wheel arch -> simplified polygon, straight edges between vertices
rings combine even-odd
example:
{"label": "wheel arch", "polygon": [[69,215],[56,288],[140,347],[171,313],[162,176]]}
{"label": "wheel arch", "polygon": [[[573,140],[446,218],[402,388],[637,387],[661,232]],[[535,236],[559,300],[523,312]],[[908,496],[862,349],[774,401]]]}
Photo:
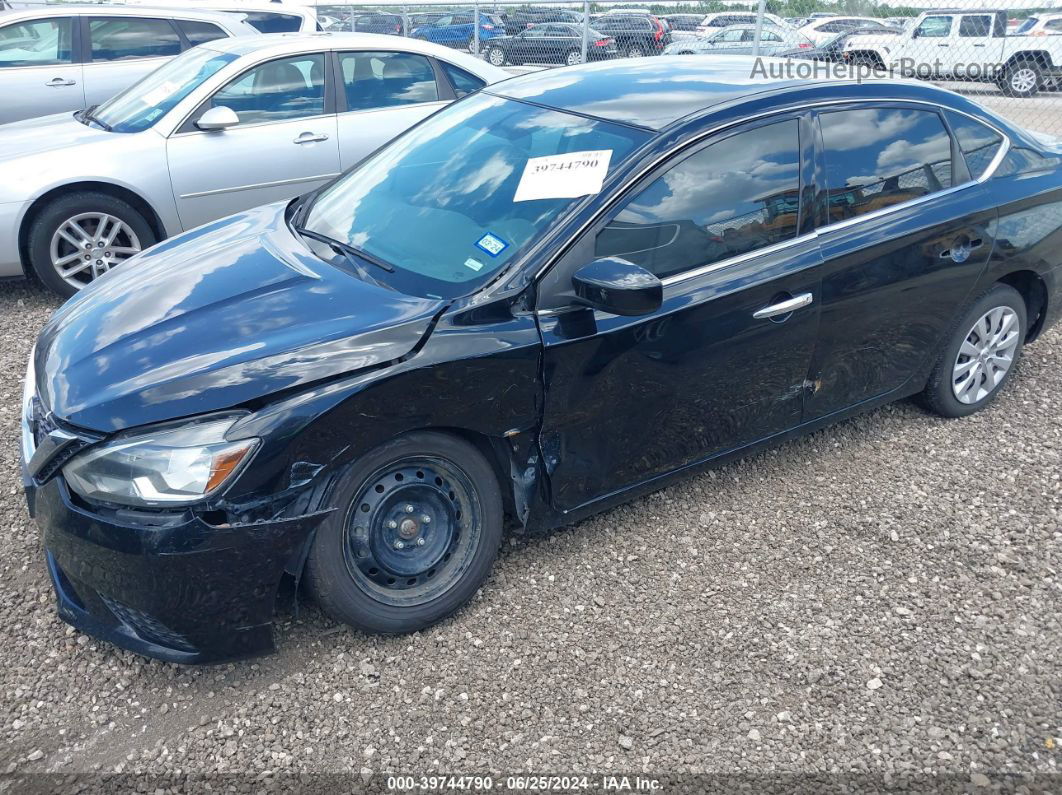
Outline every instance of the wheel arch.
{"label": "wheel arch", "polygon": [[1004,284],[1017,290],[1024,300],[1029,327],[1026,336],[1025,342],[1032,342],[1038,337],[1042,329],[1048,303],[1048,293],[1046,285],[1040,275],[1031,270],[1016,270],[998,278],[997,283]]}
{"label": "wheel arch", "polygon": [[1047,51],[1041,50],[1024,50],[1011,55],[1004,64],[1004,69],[1009,69],[1015,66],[1028,62],[1041,68],[1051,68],[1053,65],[1052,57]]}
{"label": "wheel arch", "polygon": [[48,204],[65,195],[76,192],[99,192],[128,203],[143,214],[159,242],[167,237],[165,227],[156,209],[138,193],[126,187],[109,182],[88,180],[65,184],[52,188],[34,200],[23,216],[18,233],[18,249],[25,270],[29,273],[29,233],[35,219]]}

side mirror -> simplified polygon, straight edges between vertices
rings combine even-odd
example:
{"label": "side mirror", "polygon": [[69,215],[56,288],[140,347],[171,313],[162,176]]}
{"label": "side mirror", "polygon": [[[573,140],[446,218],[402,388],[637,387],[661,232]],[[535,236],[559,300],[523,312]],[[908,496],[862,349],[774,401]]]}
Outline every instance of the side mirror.
{"label": "side mirror", "polygon": [[197,128],[206,131],[222,131],[240,124],[239,118],[233,110],[224,106],[216,106],[205,111],[202,115],[195,123]]}
{"label": "side mirror", "polygon": [[578,270],[572,277],[575,293],[579,303],[616,315],[633,316],[648,314],[657,310],[662,305],[662,284],[659,278],[644,268],[617,257],[609,257],[596,260]]}

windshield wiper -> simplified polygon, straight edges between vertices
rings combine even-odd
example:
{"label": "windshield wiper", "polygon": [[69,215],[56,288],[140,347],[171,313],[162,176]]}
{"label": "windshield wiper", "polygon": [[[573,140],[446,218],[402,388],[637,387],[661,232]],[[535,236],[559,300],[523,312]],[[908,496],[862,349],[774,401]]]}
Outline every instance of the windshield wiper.
{"label": "windshield wiper", "polygon": [[[388,263],[369,254],[363,250],[315,231],[297,225],[292,228],[301,235],[316,240],[329,246],[336,252],[347,258],[355,257],[393,274],[396,269]],[[355,267],[361,268],[355,263]]]}
{"label": "windshield wiper", "polygon": [[97,105],[93,105],[82,111],[79,118],[84,122],[92,122],[96,124],[105,131],[112,132],[114,128],[109,124],[104,122],[93,115],[94,110],[100,106]]}

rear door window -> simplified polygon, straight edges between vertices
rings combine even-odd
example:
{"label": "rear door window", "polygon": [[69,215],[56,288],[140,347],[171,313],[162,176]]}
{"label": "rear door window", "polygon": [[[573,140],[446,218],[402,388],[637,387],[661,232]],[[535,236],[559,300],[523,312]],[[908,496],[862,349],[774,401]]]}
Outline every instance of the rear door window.
{"label": "rear door window", "polygon": [[618,256],[645,268],[662,278],[743,254],[796,237],[798,225],[800,152],[797,120],[788,120],[741,132],[707,146],[678,163],[626,201],[595,238],[595,257]]}
{"label": "rear door window", "polygon": [[967,15],[962,17],[960,21],[959,32],[959,37],[972,37],[981,38],[990,36],[992,27],[992,17],[988,15]]}
{"label": "rear door window", "polygon": [[271,12],[243,11],[238,12],[245,15],[246,22],[262,33],[287,33],[300,31],[302,26],[302,17],[295,15]]}
{"label": "rear door window", "polygon": [[396,52],[357,52],[340,54],[347,107],[349,111],[382,108],[437,101],[439,93],[434,71],[427,57],[415,54]]}
{"label": "rear door window", "polygon": [[0,68],[26,66],[68,64],[72,63],[72,20],[68,16],[16,23],[0,28]]}
{"label": "rear door window", "polygon": [[826,112],[819,115],[824,151],[830,222],[837,222],[912,200],[949,187],[952,183],[951,140],[937,112],[902,108],[882,108]]}
{"label": "rear door window", "polygon": [[190,46],[194,46],[211,41],[227,37],[226,32],[216,25],[206,22],[191,20],[176,20],[177,24],[188,40]]}
{"label": "rear door window", "polygon": [[128,17],[100,17],[89,19],[89,29],[91,58],[95,62],[176,56],[181,52],[182,44],[179,35],[171,22],[167,19]]}

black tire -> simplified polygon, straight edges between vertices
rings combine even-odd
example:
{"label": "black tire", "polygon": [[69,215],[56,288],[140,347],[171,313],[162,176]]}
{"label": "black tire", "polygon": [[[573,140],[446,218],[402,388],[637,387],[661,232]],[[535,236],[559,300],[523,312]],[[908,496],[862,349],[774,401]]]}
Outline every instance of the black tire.
{"label": "black tire", "polygon": [[[920,395],[921,402],[930,410],[944,417],[953,418],[968,416],[980,410],[994,400],[1012,376],[1019,362],[1028,328],[1025,302],[1020,294],[1010,286],[997,284],[973,302],[952,330],[945,347],[934,366],[924,391]],[[1018,317],[1017,344],[1012,356],[1011,364],[995,387],[979,400],[967,403],[960,401],[953,388],[954,370],[958,361],[961,349],[973,331],[974,324],[991,310],[1002,307],[1009,308]]]}
{"label": "black tire", "polygon": [[[32,220],[28,236],[29,263],[35,274],[46,287],[65,297],[73,296],[80,288],[62,277],[52,265],[51,245],[53,237],[67,220],[83,215],[103,213],[121,220],[131,230],[135,238],[119,241],[134,243],[142,251],[157,242],[156,235],[148,221],[139,211],[125,201],[104,193],[88,191],[79,191],[64,195],[48,203]],[[93,280],[91,268],[84,273],[71,277],[83,286]],[[64,241],[60,254],[70,254],[74,249]],[[91,222],[87,222],[86,231],[92,229]]]}
{"label": "black tire", "polygon": [[[495,46],[491,46],[486,53],[488,62],[497,67],[500,67],[505,65],[507,58],[505,51],[501,47]],[[500,60],[496,60],[495,55],[496,54],[500,56]]]}
{"label": "black tire", "polygon": [[[1005,95],[1012,97],[1025,98],[1034,96],[1040,89],[1044,82],[1044,76],[1041,67],[1034,61],[1026,60],[1006,67],[1003,79],[1000,84],[1000,88]],[[1025,83],[1018,87],[1013,82],[1020,76],[1028,76]]]}
{"label": "black tire", "polygon": [[[502,497],[493,469],[485,457],[469,442],[438,432],[414,432],[395,438],[365,455],[340,479],[331,502],[337,508],[319,528],[307,559],[306,583],[322,609],[331,617],[363,632],[393,634],[418,631],[444,619],[469,602],[489,574],[501,542],[503,523]],[[416,503],[417,509],[408,514],[414,525],[431,512],[438,516],[432,525],[423,520],[413,533],[427,535],[429,544],[417,550],[408,540],[406,551],[394,551],[388,538],[410,538],[404,534],[406,520],[395,530],[389,530],[387,517]],[[431,568],[414,576],[410,571],[397,571],[402,566],[433,565],[416,559],[418,555],[434,556],[435,532],[442,532],[446,512],[435,510],[433,500],[445,502],[448,495],[457,530],[452,541],[439,540],[446,551]],[[429,468],[443,462],[445,479]],[[393,473],[396,469],[407,470],[407,483]],[[374,566],[372,575],[362,569],[367,565]],[[378,500],[367,511],[368,500]]]}

